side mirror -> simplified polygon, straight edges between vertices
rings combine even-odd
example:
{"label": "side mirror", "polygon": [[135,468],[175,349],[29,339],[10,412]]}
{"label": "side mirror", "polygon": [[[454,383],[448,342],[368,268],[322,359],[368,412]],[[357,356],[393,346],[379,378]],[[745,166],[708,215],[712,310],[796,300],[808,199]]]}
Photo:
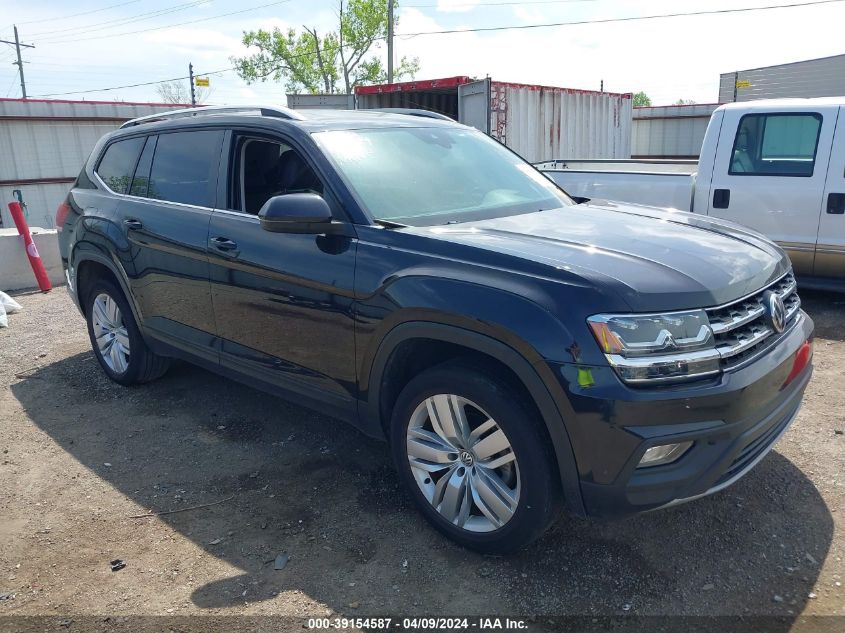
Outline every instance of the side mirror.
{"label": "side mirror", "polygon": [[333,218],[331,210],[328,204],[320,195],[313,193],[292,193],[272,197],[264,203],[258,214],[261,226],[266,231],[282,233],[317,234],[332,233],[340,223],[332,223]]}

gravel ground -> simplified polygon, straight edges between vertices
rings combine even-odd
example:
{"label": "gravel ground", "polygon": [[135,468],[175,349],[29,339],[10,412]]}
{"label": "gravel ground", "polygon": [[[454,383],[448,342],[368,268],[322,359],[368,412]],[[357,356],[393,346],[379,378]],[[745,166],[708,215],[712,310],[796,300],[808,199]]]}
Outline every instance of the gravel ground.
{"label": "gravel ground", "polygon": [[[654,615],[779,615],[789,622],[799,615],[845,615],[845,435],[845,375],[845,297],[804,292],[805,308],[817,322],[816,367],[800,416],[772,453],[744,479],[720,494],[686,505],[617,522],[563,518],[541,541],[509,557],[485,557],[457,548],[428,528],[399,488],[385,445],[361,436],[351,427],[182,363],[157,382],[130,390],[107,381],[90,350],[83,322],[63,288],[47,294],[21,292],[15,297],[25,307],[0,334],[0,593],[0,615],[229,615],[364,616],[373,614]],[[139,514],[176,511],[211,502],[217,505],[154,517],[132,518]],[[282,552],[291,557],[283,571],[274,570],[273,559]],[[113,573],[108,562],[122,558],[126,567]],[[845,617],[824,620],[845,627]]]}

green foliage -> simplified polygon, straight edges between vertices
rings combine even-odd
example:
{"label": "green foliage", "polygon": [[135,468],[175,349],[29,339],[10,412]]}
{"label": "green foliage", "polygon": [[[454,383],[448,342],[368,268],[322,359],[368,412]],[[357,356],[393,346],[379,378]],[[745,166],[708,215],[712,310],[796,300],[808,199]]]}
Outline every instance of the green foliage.
{"label": "green foliage", "polygon": [[675,105],[693,105],[697,103],[694,100],[681,98],[672,104]]}
{"label": "green foliage", "polygon": [[644,92],[640,91],[640,92],[633,94],[633,106],[638,107],[651,106],[652,102],[651,98]]}
{"label": "green foliage", "polygon": [[[385,82],[387,73],[381,58],[373,53],[380,48],[387,35],[387,0],[351,0],[338,2],[338,29],[321,35],[315,28],[304,27],[301,33],[292,28],[284,32],[277,28],[272,31],[261,30],[245,32],[243,38],[244,45],[258,50],[253,54],[232,60],[238,74],[249,83],[260,81],[284,81],[287,92],[331,93],[352,92],[355,86]],[[394,80],[412,78],[419,69],[418,58],[410,59],[403,57],[394,71]]]}

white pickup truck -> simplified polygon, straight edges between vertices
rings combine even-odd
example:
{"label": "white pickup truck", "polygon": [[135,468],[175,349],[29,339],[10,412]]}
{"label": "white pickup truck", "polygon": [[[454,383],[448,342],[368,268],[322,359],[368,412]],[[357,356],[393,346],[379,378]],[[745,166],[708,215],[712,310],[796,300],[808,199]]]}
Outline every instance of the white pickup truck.
{"label": "white pickup truck", "polygon": [[695,212],[726,219],[748,226],[776,241],[787,251],[804,286],[845,290],[845,97],[830,98],[770,100],[723,105],[712,114],[698,161],[605,161],[559,160],[536,165],[574,197],[623,201]]}

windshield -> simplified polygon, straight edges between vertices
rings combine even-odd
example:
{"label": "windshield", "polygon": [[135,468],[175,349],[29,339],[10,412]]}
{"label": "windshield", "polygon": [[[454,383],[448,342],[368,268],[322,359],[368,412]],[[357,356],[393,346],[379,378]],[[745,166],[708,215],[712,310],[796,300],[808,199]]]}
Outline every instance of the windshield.
{"label": "windshield", "polygon": [[508,150],[482,133],[469,128],[397,128],[331,131],[315,133],[314,138],[335,165],[364,206],[375,219],[414,225],[442,224],[504,216],[562,207],[573,203],[556,185]]}

